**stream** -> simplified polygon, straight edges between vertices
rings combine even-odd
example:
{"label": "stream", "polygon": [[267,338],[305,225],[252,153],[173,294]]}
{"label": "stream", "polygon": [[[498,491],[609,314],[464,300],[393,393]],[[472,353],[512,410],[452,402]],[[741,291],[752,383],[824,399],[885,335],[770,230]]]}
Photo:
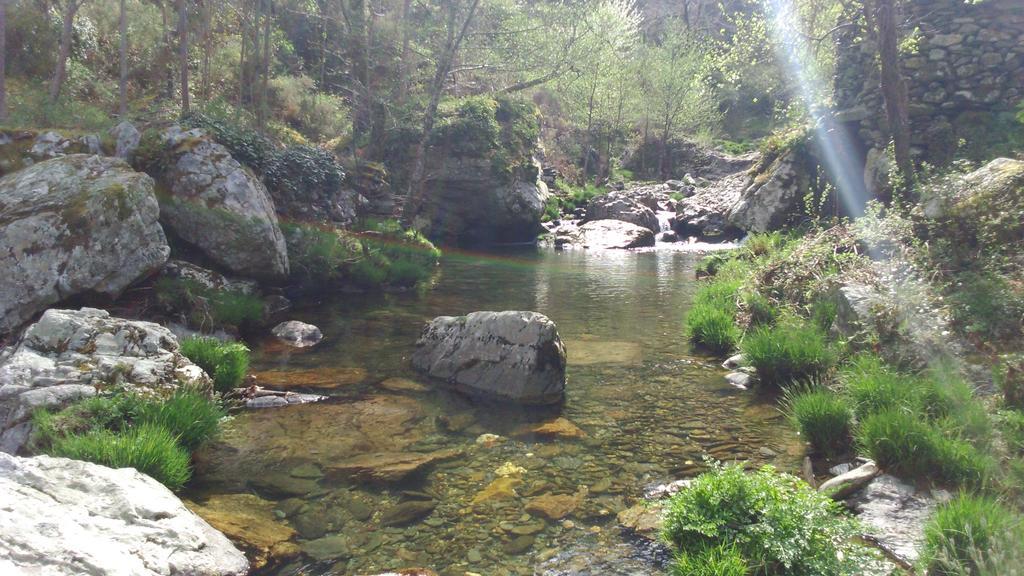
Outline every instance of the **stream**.
{"label": "stream", "polygon": [[[804,449],[771,400],[728,386],[718,360],[693,353],[683,333],[683,317],[695,290],[694,269],[702,254],[677,247],[638,252],[541,249],[493,254],[449,253],[430,289],[398,294],[338,295],[333,300],[294,311],[290,317],[320,326],[325,339],[312,349],[289,349],[270,340],[254,343],[253,371],[263,386],[328,395],[322,403],[244,412],[234,417],[220,438],[197,455],[196,479],[186,496],[198,504],[232,501],[232,509],[246,519],[246,506],[270,519],[269,526],[241,526],[293,555],[291,560],[269,563],[259,574],[374,574],[397,568],[428,567],[443,575],[617,575],[660,574],[660,553],[619,529],[615,514],[641,500],[646,486],[699,474],[706,458],[747,461],[797,472]],[[412,372],[409,359],[422,326],[434,316],[503,309],[536,310],[553,319],[568,350],[567,398],[561,411],[486,403],[456,394]],[[368,483],[332,474],[331,465],[361,455],[424,453],[448,450],[449,457],[396,483]],[[538,500],[572,509],[566,515],[538,513]],[[572,423],[542,434],[533,429],[560,416]]]}

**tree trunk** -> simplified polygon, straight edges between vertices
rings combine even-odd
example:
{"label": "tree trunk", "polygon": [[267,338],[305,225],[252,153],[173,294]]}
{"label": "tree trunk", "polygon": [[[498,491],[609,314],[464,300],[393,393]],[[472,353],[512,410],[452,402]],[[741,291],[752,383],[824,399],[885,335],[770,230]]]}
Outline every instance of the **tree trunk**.
{"label": "tree trunk", "polygon": [[65,77],[67,61],[70,56],[72,39],[73,39],[73,21],[79,5],[77,0],[66,0],[65,10],[63,15],[62,30],[57,61],[51,81],[49,92],[49,97],[51,104],[56,103],[59,97]]}
{"label": "tree trunk", "polygon": [[261,77],[259,89],[259,101],[257,118],[259,127],[262,132],[265,129],[268,117],[268,87],[269,81],[270,63],[272,51],[271,34],[271,28],[274,11],[274,7],[273,0],[267,0],[267,5],[264,10],[263,48],[262,63],[260,64],[261,72]]}
{"label": "tree trunk", "polygon": [[893,0],[878,0],[878,11],[879,46],[881,70],[881,88],[885,104],[887,119],[894,144],[895,160],[904,181],[905,186],[910,184],[913,178],[913,163],[910,153],[910,138],[908,114],[908,100],[907,87],[900,71],[897,23]]}
{"label": "tree trunk", "polygon": [[0,0],[0,121],[4,121],[8,118],[8,114],[6,92],[6,10],[7,0]]}
{"label": "tree trunk", "polygon": [[126,0],[120,0],[119,25],[119,57],[120,61],[119,82],[119,116],[122,120],[126,119],[128,110],[127,95],[128,63],[127,20]]}
{"label": "tree trunk", "polygon": [[445,80],[449,73],[456,54],[473,20],[479,0],[472,0],[465,19],[460,28],[459,33],[455,34],[457,20],[458,4],[455,0],[451,0],[448,22],[448,40],[437,66],[430,91],[430,97],[424,116],[421,134],[415,150],[413,170],[410,180],[408,199],[405,206],[405,217],[410,220],[414,216],[421,199],[425,169],[425,158],[427,142],[434,126],[437,111],[444,88]]}
{"label": "tree trunk", "polygon": [[370,129],[369,83],[368,48],[367,0],[348,0],[348,12],[350,49],[349,53],[352,64],[352,82],[351,86],[352,102],[352,156],[356,158],[356,150],[363,142]]}
{"label": "tree trunk", "polygon": [[401,13],[402,41],[401,56],[399,64],[399,72],[398,95],[397,102],[402,103],[405,101],[409,88],[410,81],[409,76],[411,54],[410,47],[409,15],[411,8],[411,0],[403,0]]}
{"label": "tree trunk", "polygon": [[204,102],[208,103],[211,96],[210,62],[213,48],[212,43],[211,25],[212,23],[211,0],[201,0],[201,15],[202,31],[203,53],[200,68],[201,80],[201,95]]}
{"label": "tree trunk", "polygon": [[189,41],[188,38],[188,5],[187,0],[177,0],[178,4],[178,28],[179,58],[179,72],[181,99],[181,116],[187,115],[190,111],[189,69],[188,54]]}
{"label": "tree trunk", "polygon": [[167,1],[160,4],[162,28],[163,44],[161,52],[164,66],[163,72],[165,76],[164,80],[165,84],[164,92],[164,96],[168,98],[173,98],[174,88],[173,52],[171,44],[170,19],[167,12]]}

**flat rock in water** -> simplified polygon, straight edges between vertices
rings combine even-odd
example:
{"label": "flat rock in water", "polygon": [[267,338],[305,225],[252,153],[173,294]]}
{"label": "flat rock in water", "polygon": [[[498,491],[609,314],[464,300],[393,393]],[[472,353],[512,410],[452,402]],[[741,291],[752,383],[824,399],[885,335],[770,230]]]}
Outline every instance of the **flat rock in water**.
{"label": "flat rock in water", "polygon": [[298,321],[291,320],[289,321],[281,322],[272,329],[272,333],[283,342],[291,346],[301,348],[313,346],[320,342],[323,337],[321,330],[316,326]]}
{"label": "flat rock in water", "polygon": [[351,557],[350,545],[347,537],[341,535],[325,537],[309,541],[302,545],[302,551],[313,559],[318,561],[346,559]]}
{"label": "flat rock in water", "polygon": [[131,468],[113,469],[85,462],[45,456],[22,458],[0,453],[0,574],[90,575],[189,576],[241,576],[249,572],[249,563],[227,538],[187,508],[163,485]]}
{"label": "flat rock in water", "polygon": [[184,502],[190,509],[241,546],[252,561],[254,569],[261,567],[272,561],[278,561],[297,555],[299,551],[297,546],[291,541],[296,532],[275,517],[273,503],[248,493],[214,495],[201,502]]}
{"label": "flat rock in water", "polygon": [[519,432],[518,436],[534,436],[547,439],[576,439],[586,437],[586,433],[572,422],[563,417],[559,417],[554,420],[537,425],[526,427]]}
{"label": "flat rock in water", "polygon": [[337,478],[348,478],[358,481],[373,483],[386,483],[397,482],[414,473],[422,470],[438,462],[452,459],[462,455],[462,450],[441,450],[429,453],[394,453],[388,452],[364,454],[339,463],[327,464],[326,471],[329,476]]}
{"label": "flat rock in water", "polygon": [[436,507],[436,502],[432,500],[413,500],[400,503],[388,509],[383,512],[380,521],[383,526],[398,526],[408,524],[421,518],[431,513]]}
{"label": "flat rock in water", "polygon": [[865,486],[881,472],[874,462],[869,462],[830,479],[819,486],[818,491],[828,495],[835,500],[843,500]]}
{"label": "flat rock in water", "polygon": [[421,393],[429,391],[429,387],[413,380],[405,378],[393,377],[380,382],[378,386],[383,389],[393,392],[402,392]]}
{"label": "flat rock in water", "polygon": [[923,538],[923,528],[935,508],[935,501],[926,493],[886,473],[876,477],[861,491],[847,502],[864,525],[868,536],[893,555],[911,564],[918,558]]}
{"label": "flat rock in water", "polygon": [[275,388],[287,388],[302,387],[332,389],[361,383],[367,378],[366,369],[354,367],[324,367],[315,369],[299,369],[295,370],[283,369],[268,370],[253,373],[259,384]]}
{"label": "flat rock in water", "polygon": [[623,527],[647,538],[656,539],[663,524],[664,507],[662,503],[652,502],[641,502],[617,514],[617,521]]}
{"label": "flat rock in water", "polygon": [[585,492],[581,491],[571,495],[559,494],[561,495],[547,494],[532,498],[527,503],[525,507],[526,512],[536,516],[541,516],[551,520],[558,520],[567,516],[579,507],[585,496]]}
{"label": "flat rock in water", "polygon": [[501,477],[494,480],[475,495],[472,501],[474,505],[495,501],[508,500],[516,497],[517,495],[515,488],[523,484],[522,480],[518,478],[509,476],[510,477]]}

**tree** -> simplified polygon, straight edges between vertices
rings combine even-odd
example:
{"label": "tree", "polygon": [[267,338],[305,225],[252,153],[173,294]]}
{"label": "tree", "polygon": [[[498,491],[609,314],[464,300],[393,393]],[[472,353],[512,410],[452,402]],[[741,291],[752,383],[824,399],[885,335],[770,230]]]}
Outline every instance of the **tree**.
{"label": "tree", "polygon": [[128,58],[127,27],[127,19],[126,0],[120,0],[119,23],[119,56],[120,60],[119,81],[119,116],[124,120],[127,116],[128,107],[127,98]]}
{"label": "tree", "polygon": [[460,22],[461,0],[447,0],[448,8],[445,28],[446,40],[437,58],[434,76],[429,89],[429,100],[423,115],[422,128],[414,154],[408,199],[405,206],[407,219],[416,213],[421,200],[425,167],[426,146],[436,120],[437,111],[447,78],[460,48],[472,23],[480,0],[470,0],[465,14]]}
{"label": "tree", "polygon": [[181,102],[181,113],[183,116],[188,114],[190,109],[189,69],[188,54],[189,45],[188,34],[188,5],[187,0],[177,0],[178,16],[178,30],[177,30],[179,50],[179,71]]}
{"label": "tree", "polygon": [[6,98],[6,10],[7,0],[0,0],[0,121],[6,120],[8,116],[8,112]]}
{"label": "tree", "polygon": [[877,0],[877,15],[879,38],[879,51],[881,74],[881,89],[885,103],[887,120],[893,140],[896,164],[906,185],[913,180],[913,163],[910,152],[910,141],[908,111],[908,90],[899,65],[899,44],[895,10],[893,0]]}
{"label": "tree", "polygon": [[58,53],[58,57],[50,84],[49,97],[51,103],[56,103],[59,97],[66,74],[67,61],[70,55],[73,37],[73,23],[79,8],[84,4],[85,0],[55,0],[55,4],[60,10],[62,17],[62,28]]}

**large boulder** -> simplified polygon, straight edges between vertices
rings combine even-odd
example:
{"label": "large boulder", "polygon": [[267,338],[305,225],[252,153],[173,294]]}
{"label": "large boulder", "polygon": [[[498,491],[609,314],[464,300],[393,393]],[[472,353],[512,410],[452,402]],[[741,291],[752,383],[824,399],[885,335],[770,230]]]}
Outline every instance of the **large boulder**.
{"label": "large boulder", "polygon": [[230,271],[244,276],[273,279],[285,277],[289,272],[288,256],[284,237],[279,227],[273,201],[264,185],[255,175],[233,158],[225,147],[213,141],[200,129],[184,131],[177,125],[161,133],[167,157],[158,179],[161,186],[161,221],[178,237],[199,249],[212,260]]}
{"label": "large boulder", "polygon": [[425,177],[424,191],[414,212],[413,225],[428,236],[445,244],[492,244],[533,242],[542,230],[541,219],[549,194],[546,186],[540,179],[540,164],[533,163],[511,175],[495,175],[490,158],[478,158],[466,156],[446,156],[440,155],[430,160]]}
{"label": "large boulder", "polygon": [[730,208],[727,216],[730,223],[736,227],[749,232],[762,233],[780,229],[796,220],[802,213],[802,205],[805,196],[810,187],[810,175],[805,154],[794,150],[790,150],[780,155],[762,173],[757,175],[742,193],[738,201]]}
{"label": "large boulder", "polygon": [[133,321],[112,317],[106,311],[88,308],[80,310],[48,309],[36,323],[29,327],[18,344],[0,353],[0,451],[14,453],[24,444],[30,431],[29,417],[37,407],[59,406],[96,394],[97,389],[114,385],[142,393],[166,395],[182,385],[209,388],[209,380],[204,372],[179,353],[177,340],[169,330],[151,322]]}
{"label": "large boulder", "polygon": [[216,576],[243,575],[249,571],[248,562],[226,537],[190,511],[166,488],[151,478],[131,468],[115,469],[80,461],[45,456],[22,458],[0,453],[0,573],[62,575]]}
{"label": "large boulder", "polygon": [[82,155],[69,155],[38,163],[0,179],[0,269],[5,271],[0,278],[0,334],[10,332],[50,305],[76,295],[95,294],[115,297],[134,281],[159,269],[169,257],[169,247],[158,221],[159,211],[152,178],[134,171],[123,160]]}
{"label": "large boulder", "polygon": [[564,394],[566,358],[565,348],[552,321],[540,313],[523,311],[476,312],[460,317],[439,317],[428,323],[417,342],[412,362],[416,369],[466,391],[527,404],[548,404],[561,402]]}
{"label": "large boulder", "polygon": [[626,249],[646,247],[651,247],[655,245],[655,234],[648,228],[618,220],[598,220],[581,225],[571,238],[571,243],[592,249]]}
{"label": "large boulder", "polygon": [[856,514],[864,526],[865,532],[878,546],[907,565],[913,565],[919,555],[923,539],[924,526],[935,509],[936,501],[932,494],[924,490],[920,490],[888,474],[883,474],[876,477],[849,501],[848,505]]}
{"label": "large boulder", "polygon": [[[614,191],[594,198],[588,203],[585,220],[589,222],[604,220],[617,220],[626,222],[649,229],[655,233],[660,232],[660,225],[654,210],[633,197],[630,190]],[[645,195],[645,199],[650,200],[649,195]]]}
{"label": "large boulder", "polygon": [[728,211],[739,199],[742,192],[751,183],[751,177],[745,173],[736,173],[716,181],[708,186],[695,189],[694,194],[679,201],[676,205],[674,230],[683,238],[692,237],[708,241],[718,241],[732,239],[739,235],[739,231],[728,221]]}

